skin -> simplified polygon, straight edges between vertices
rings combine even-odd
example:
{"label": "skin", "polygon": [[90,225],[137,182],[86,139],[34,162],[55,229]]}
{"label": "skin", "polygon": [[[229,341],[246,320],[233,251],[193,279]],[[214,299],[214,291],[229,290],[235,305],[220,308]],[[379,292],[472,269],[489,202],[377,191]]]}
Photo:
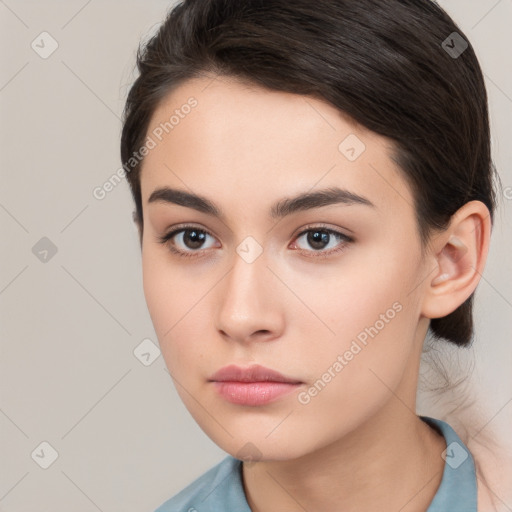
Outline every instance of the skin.
{"label": "skin", "polygon": [[[415,217],[412,192],[390,156],[392,142],[360,126],[320,99],[261,89],[226,77],[204,77],[186,82],[169,94],[154,112],[148,134],[193,96],[199,103],[144,159],[141,177],[144,225],[140,227],[144,293],[165,362],[184,404],[204,432],[225,451],[236,457],[250,446],[255,461],[243,463],[243,480],[248,503],[254,512],[321,510],[326,512],[372,510],[409,512],[426,510],[440,484],[444,462],[441,455],[446,446],[443,437],[414,414],[421,349],[431,318],[446,316],[460,305],[476,289],[488,250],[490,225],[487,207],[476,201],[465,204],[454,216],[448,229],[434,234],[428,247],[422,249]],[[225,402],[208,380],[214,372],[229,364],[247,366],[255,362],[303,382],[296,391],[258,408]],[[297,212],[278,220],[269,217],[270,206],[279,199],[336,185],[368,199],[375,206],[338,204]],[[373,326],[395,303],[401,308],[307,405],[298,401],[299,393],[309,390],[366,327]],[[164,186],[195,192],[215,203],[226,214],[223,220],[181,205],[147,201],[154,189]],[[193,244],[182,232],[163,245],[158,239],[183,222],[208,232],[203,248]],[[353,238],[351,243],[330,236],[327,248],[313,247],[303,232],[309,227],[336,230]],[[352,162],[337,147],[350,134],[356,135],[367,148]],[[251,235],[264,251],[250,264],[239,255],[235,248]],[[169,250],[174,241],[174,247],[197,254],[192,258],[180,257]],[[344,249],[323,258],[317,254],[340,247]]]}

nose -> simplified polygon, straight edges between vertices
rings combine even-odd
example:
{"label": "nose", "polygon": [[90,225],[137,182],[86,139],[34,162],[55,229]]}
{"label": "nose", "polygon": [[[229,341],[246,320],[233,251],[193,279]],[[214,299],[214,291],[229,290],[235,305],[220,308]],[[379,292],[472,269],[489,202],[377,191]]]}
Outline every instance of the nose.
{"label": "nose", "polygon": [[231,270],[223,280],[222,286],[216,287],[216,299],[215,319],[217,329],[225,339],[243,343],[251,341],[270,341],[279,337],[283,330],[284,317],[280,297],[279,281],[267,265],[271,266],[264,251],[254,261],[250,262],[235,252]]}

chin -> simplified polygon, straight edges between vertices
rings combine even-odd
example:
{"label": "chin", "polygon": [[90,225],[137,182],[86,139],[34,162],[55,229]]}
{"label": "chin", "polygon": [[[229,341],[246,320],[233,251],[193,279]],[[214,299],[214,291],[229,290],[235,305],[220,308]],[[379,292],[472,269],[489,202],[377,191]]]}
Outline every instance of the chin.
{"label": "chin", "polygon": [[250,462],[267,461],[286,461],[295,459],[305,455],[316,448],[315,443],[307,443],[308,440],[298,437],[292,437],[289,435],[280,435],[276,432],[267,437],[265,437],[271,429],[264,428],[258,429],[253,434],[245,430],[228,429],[233,436],[232,438],[223,431],[220,435],[218,431],[214,434],[210,432],[206,432],[210,439],[223,450],[238,459]]}

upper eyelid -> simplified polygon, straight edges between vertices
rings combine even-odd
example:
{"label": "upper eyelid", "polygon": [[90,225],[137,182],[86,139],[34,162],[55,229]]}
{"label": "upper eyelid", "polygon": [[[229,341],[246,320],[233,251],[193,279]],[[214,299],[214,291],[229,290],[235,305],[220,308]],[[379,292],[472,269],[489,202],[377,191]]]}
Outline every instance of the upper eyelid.
{"label": "upper eyelid", "polygon": [[295,237],[299,236],[309,231],[316,229],[320,231],[321,230],[336,234],[343,236],[347,238],[353,238],[342,231],[352,231],[345,228],[335,228],[324,225],[321,223],[317,224],[313,223],[307,225],[304,227],[299,229],[296,234],[292,235]]}
{"label": "upper eyelid", "polygon": [[[320,222],[319,224],[312,223],[298,229],[292,236],[296,237],[303,234],[308,231],[315,229],[322,230],[342,235],[350,238],[351,236],[343,232],[343,230],[353,232],[347,228],[335,228],[327,226]],[[168,230],[164,236],[172,235],[174,236],[180,232],[185,231],[191,229],[196,229],[199,231],[205,232],[211,236],[217,237],[209,229],[192,224],[185,224],[179,225]]]}

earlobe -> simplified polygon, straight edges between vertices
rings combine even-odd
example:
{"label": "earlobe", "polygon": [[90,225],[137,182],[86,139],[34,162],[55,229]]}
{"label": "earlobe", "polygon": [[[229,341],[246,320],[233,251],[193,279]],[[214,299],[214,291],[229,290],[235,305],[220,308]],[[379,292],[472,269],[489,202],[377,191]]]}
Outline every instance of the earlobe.
{"label": "earlobe", "polygon": [[428,318],[440,318],[446,316],[454,311],[472,295],[479,281],[485,265],[490,239],[490,218],[488,208],[479,201],[471,201],[458,210],[454,215],[449,226],[433,243],[433,261],[436,271],[426,284],[427,287],[423,302],[422,315]]}

